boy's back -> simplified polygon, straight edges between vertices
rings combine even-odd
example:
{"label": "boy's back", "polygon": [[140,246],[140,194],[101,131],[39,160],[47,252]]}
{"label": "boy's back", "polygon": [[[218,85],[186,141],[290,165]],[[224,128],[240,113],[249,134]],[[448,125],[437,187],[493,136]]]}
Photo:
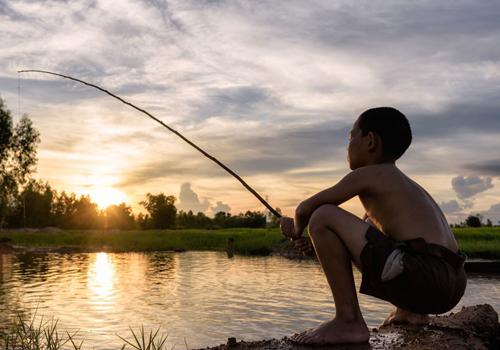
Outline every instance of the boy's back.
{"label": "boy's back", "polygon": [[401,171],[392,163],[365,166],[361,173],[369,184],[368,190],[358,195],[365,209],[367,216],[376,228],[398,241],[408,240],[420,237],[431,243],[439,244],[455,252],[458,252],[458,245],[441,210],[437,204],[425,190]]}

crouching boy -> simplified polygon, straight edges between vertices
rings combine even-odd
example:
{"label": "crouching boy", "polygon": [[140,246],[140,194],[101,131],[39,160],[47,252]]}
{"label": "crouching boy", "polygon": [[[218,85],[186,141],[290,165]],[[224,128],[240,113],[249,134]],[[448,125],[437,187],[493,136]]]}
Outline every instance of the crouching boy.
{"label": "crouching boy", "polygon": [[[351,130],[348,151],[348,160],[351,171],[335,185],[316,194],[300,203],[296,209],[294,219],[285,217],[279,220],[282,234],[295,240],[302,249],[307,249],[307,240],[299,239],[307,226],[310,240],[324,272],[333,295],[336,313],[334,318],[313,329],[292,335],[292,341],[302,344],[319,345],[366,342],[369,338],[369,331],[361,313],[356,293],[351,262],[362,272],[360,292],[388,301],[396,307],[383,324],[396,323],[424,324],[428,322],[428,314],[437,314],[449,311],[460,301],[466,286],[466,276],[464,270],[464,258],[440,208],[426,190],[403,173],[395,163],[409,147],[412,137],[409,122],[403,114],[394,108],[381,107],[367,110],[358,117]],[[338,207],[342,203],[357,195],[366,211],[365,221]]]}

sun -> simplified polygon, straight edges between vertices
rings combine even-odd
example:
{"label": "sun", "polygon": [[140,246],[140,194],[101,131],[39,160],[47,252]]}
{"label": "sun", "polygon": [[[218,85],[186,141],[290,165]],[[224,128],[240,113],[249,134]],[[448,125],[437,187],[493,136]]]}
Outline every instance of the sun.
{"label": "sun", "polygon": [[88,191],[88,195],[89,194],[93,202],[97,204],[100,209],[106,209],[109,205],[119,204],[127,201],[127,196],[123,192],[113,188],[109,187],[104,187],[102,188],[95,188]]}

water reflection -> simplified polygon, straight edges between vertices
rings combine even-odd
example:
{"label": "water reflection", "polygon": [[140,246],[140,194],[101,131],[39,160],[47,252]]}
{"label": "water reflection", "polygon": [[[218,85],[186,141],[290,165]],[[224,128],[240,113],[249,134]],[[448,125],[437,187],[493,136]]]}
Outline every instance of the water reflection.
{"label": "water reflection", "polygon": [[95,257],[94,261],[91,263],[88,274],[88,287],[90,294],[90,303],[97,304],[101,304],[106,301],[106,302],[111,308],[113,299],[113,286],[114,268],[107,253],[98,253]]}
{"label": "water reflection", "polygon": [[[335,311],[326,280],[318,264],[306,261],[292,261],[278,257],[248,257],[236,256],[230,260],[224,252],[196,252],[176,253],[156,252],[147,254],[135,253],[113,254],[109,253],[79,254],[0,255],[0,328],[7,323],[8,317],[16,312],[38,308],[38,314],[58,318],[61,327],[73,331],[77,329],[85,339],[86,347],[100,349],[119,348],[122,343],[115,335],[129,336],[128,325],[136,329],[142,325],[148,330],[160,326],[169,334],[169,346],[184,346],[184,336],[190,347],[201,347],[223,343],[230,336],[236,336],[240,339],[249,340],[284,336],[313,326],[332,317]],[[475,274],[471,276],[464,300],[456,307],[487,302],[500,310],[500,276]],[[392,308],[390,304],[361,294],[359,298],[362,311],[370,328],[378,325]],[[360,276],[357,272],[354,278],[359,288]]]}

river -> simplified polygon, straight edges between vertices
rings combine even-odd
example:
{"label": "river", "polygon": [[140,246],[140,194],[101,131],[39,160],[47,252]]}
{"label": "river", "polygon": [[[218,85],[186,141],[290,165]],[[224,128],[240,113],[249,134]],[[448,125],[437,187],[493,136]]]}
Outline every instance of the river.
{"label": "river", "polygon": [[[168,335],[167,348],[185,349],[185,341],[190,349],[225,343],[228,337],[234,336],[239,340],[255,340],[289,335],[313,326],[332,317],[335,311],[328,286],[320,266],[312,261],[297,261],[275,256],[263,257],[236,256],[230,259],[223,252],[186,252],[182,253],[157,252],[151,253],[23,254],[0,254],[0,326],[5,327],[16,313],[29,311],[47,319],[53,317],[58,319],[60,330],[78,331],[77,339],[85,338],[83,349],[102,349],[119,348],[123,343],[116,334],[131,339],[129,326],[136,330],[143,325],[147,331],[160,327]],[[464,297],[455,311],[466,305],[489,303],[498,311],[500,307],[500,275],[469,274],[468,286]],[[369,327],[376,327],[392,309],[391,304],[360,294],[359,298],[362,311]],[[361,275],[356,271],[355,278],[358,288]]]}

